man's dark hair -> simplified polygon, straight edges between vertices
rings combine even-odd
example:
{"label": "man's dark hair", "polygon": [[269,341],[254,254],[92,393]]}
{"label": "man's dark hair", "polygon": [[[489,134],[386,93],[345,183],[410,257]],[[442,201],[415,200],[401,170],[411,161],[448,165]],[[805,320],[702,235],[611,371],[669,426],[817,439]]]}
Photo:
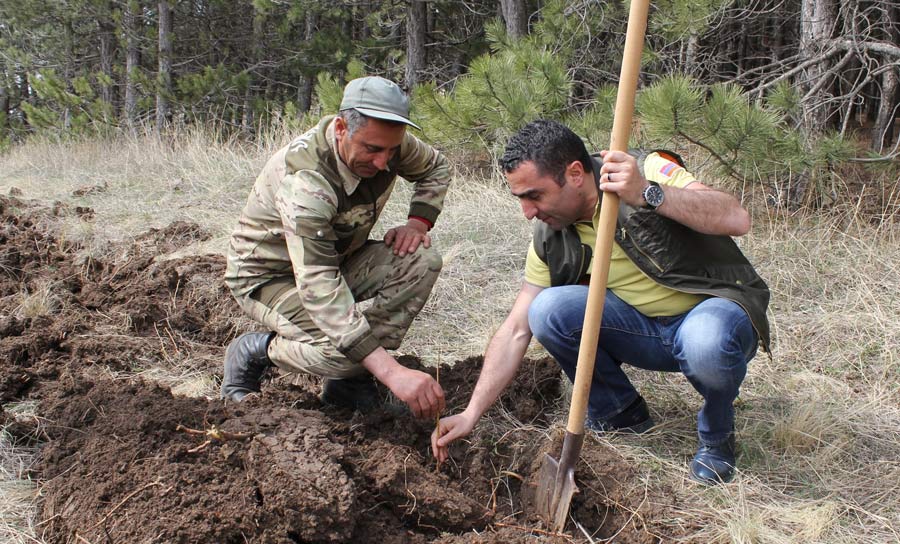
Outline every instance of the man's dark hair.
{"label": "man's dark hair", "polygon": [[586,172],[592,172],[592,161],[583,141],[572,130],[558,122],[543,119],[528,123],[510,139],[503,155],[498,162],[505,173],[513,173],[523,162],[532,161],[535,165],[540,176],[549,175],[561,186],[565,184],[565,167],[576,159],[581,162]]}

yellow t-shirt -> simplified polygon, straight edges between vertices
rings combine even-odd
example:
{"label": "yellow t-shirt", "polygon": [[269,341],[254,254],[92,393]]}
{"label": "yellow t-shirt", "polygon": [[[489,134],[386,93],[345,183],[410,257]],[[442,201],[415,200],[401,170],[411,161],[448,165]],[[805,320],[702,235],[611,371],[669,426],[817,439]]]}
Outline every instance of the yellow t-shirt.
{"label": "yellow t-shirt", "polygon": [[[703,299],[703,296],[679,292],[660,285],[647,276],[636,267],[616,242],[612,249],[608,286],[621,299],[648,317],[679,315],[689,310]],[[697,180],[694,176],[676,163],[655,153],[651,153],[644,161],[644,170],[646,178],[662,184],[683,188]],[[537,254],[531,241],[526,259],[525,281],[540,287],[551,287],[549,266]],[[589,245],[593,250],[596,240],[595,225],[599,218],[599,205],[593,218],[593,223],[583,222],[576,224],[576,230],[584,244]]]}

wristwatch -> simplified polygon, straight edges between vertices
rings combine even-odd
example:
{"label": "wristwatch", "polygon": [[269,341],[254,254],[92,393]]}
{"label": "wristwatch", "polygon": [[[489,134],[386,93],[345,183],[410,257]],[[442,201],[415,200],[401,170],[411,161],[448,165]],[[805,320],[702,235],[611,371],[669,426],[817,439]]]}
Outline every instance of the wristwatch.
{"label": "wristwatch", "polygon": [[649,185],[642,191],[642,196],[646,203],[644,208],[654,210],[658,208],[664,202],[664,193],[659,184],[653,181],[648,181]]}

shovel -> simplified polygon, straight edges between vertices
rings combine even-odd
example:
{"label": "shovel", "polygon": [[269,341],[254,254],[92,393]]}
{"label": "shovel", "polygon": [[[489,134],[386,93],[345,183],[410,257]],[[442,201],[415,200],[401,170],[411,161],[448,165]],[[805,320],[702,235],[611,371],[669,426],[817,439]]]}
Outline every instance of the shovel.
{"label": "shovel", "polygon": [[[603,193],[591,276],[567,427],[559,460],[548,454],[544,458],[535,499],[537,511],[553,532],[561,532],[565,526],[572,497],[578,490],[574,480],[574,469],[579,458],[584,439],[584,423],[597,348],[609,271],[611,254],[619,202],[619,196],[613,193]],[[610,145],[611,151],[627,151],[631,127],[642,50],[650,0],[632,0],[630,8]]]}

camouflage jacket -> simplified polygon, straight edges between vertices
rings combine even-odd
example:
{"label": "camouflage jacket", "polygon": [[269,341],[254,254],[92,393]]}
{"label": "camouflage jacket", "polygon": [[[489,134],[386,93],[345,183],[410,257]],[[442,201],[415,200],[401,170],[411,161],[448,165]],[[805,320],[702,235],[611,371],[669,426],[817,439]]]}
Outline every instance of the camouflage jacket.
{"label": "camouflage jacket", "polygon": [[409,214],[422,217],[434,223],[441,210],[450,179],[449,164],[440,153],[407,132],[398,152],[388,164],[388,170],[366,179],[356,177],[336,154],[333,117],[325,117],[314,127],[277,152],[266,164],[256,181],[230,240],[225,281],[235,296],[245,296],[272,278],[293,274],[305,309],[311,320],[329,339],[338,350],[352,360],[359,361],[379,345],[341,274],[340,267],[345,258],[365,243],[391,192],[398,175],[415,184]]}

